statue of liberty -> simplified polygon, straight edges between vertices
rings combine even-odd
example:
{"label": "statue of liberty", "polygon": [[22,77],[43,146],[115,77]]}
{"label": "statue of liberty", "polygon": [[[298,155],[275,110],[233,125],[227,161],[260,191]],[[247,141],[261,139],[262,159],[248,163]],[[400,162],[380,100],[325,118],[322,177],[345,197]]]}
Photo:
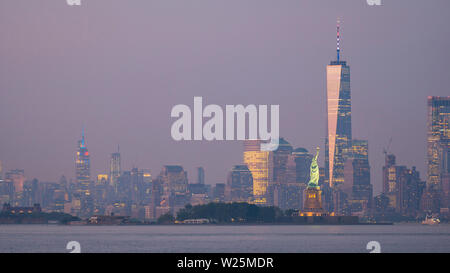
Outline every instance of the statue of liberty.
{"label": "statue of liberty", "polygon": [[310,166],[310,180],[308,184],[308,188],[319,188],[318,184],[319,178],[319,170],[317,162],[317,159],[319,155],[319,151],[320,149],[318,146],[316,150],[317,151],[316,154],[312,160],[312,162]]}

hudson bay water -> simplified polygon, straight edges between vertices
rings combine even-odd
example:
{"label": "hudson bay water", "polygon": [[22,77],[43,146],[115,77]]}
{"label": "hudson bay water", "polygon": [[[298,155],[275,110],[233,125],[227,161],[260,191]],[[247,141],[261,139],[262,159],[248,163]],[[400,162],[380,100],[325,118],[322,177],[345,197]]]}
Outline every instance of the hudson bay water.
{"label": "hudson bay water", "polygon": [[418,224],[397,224],[390,226],[316,226],[268,225],[222,226],[218,225],[150,226],[70,226],[48,225],[0,225],[0,252],[69,252],[66,248],[68,241],[78,241],[81,246],[81,252],[212,252],[231,252],[235,253],[258,252],[296,253],[309,252],[370,252],[366,248],[368,241],[378,241],[381,246],[381,252],[450,252],[450,225],[426,226]]}

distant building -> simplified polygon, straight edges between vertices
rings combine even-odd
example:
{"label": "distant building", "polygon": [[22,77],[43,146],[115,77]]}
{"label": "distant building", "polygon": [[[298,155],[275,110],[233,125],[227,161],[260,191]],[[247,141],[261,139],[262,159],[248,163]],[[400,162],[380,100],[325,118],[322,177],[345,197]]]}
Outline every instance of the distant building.
{"label": "distant building", "polygon": [[301,209],[303,205],[303,192],[306,188],[306,184],[299,183],[295,182],[290,183],[275,185],[273,194],[274,198],[274,205],[284,210],[289,209]]}
{"label": "distant building", "polygon": [[166,206],[160,206],[156,207],[156,212],[155,217],[156,219],[160,217],[165,214],[169,214],[167,213],[173,214],[173,212],[172,212],[170,207]]}
{"label": "distant building", "polygon": [[227,179],[226,192],[225,190],[226,199],[227,201],[236,202],[251,202],[253,195],[253,180],[251,171],[248,169],[247,165],[235,165],[229,173]]}
{"label": "distant building", "polygon": [[[443,217],[449,217],[449,198],[448,181],[450,174],[450,96],[446,97],[428,96],[428,114],[427,125],[428,129],[427,136],[427,179],[426,183],[427,187],[424,197],[423,208],[428,211],[441,212]],[[433,198],[433,200],[428,199]]]}
{"label": "distant building", "polygon": [[131,201],[132,197],[133,186],[132,183],[132,176],[131,171],[123,171],[117,182],[116,189],[115,199],[119,201],[126,202]]}
{"label": "distant building", "polygon": [[16,170],[11,170],[5,173],[5,180],[7,181],[11,181],[13,184],[15,193],[22,192],[23,190],[24,184],[26,179],[25,176],[24,170],[14,169]]}
{"label": "distant building", "polygon": [[399,185],[400,183],[399,178],[404,171],[405,167],[396,166],[396,159],[394,155],[390,154],[386,154],[385,159],[385,164],[383,167],[383,192],[385,196],[389,198],[389,206],[393,208],[397,208],[397,200]]}
{"label": "distant building", "polygon": [[188,191],[192,194],[207,194],[207,185],[203,184],[195,183],[193,184],[188,184]]}
{"label": "distant building", "polygon": [[205,172],[203,167],[198,167],[197,170],[197,183],[200,184],[205,184]]}
{"label": "distant building", "polygon": [[187,191],[188,180],[186,171],[184,171],[183,167],[178,165],[165,165],[162,170],[159,176],[163,183],[164,192],[169,193],[169,192],[178,193],[186,193]]}
{"label": "distant building", "polygon": [[440,213],[441,209],[441,192],[437,190],[431,189],[426,189],[421,197],[421,210],[424,214],[435,213]]}
{"label": "distant building", "polygon": [[313,155],[309,154],[308,150],[304,148],[296,148],[292,153],[292,154],[294,158],[296,169],[296,182],[304,184],[308,184],[310,177],[310,169],[311,161],[313,157]]}
{"label": "distant building", "polygon": [[370,167],[368,161],[361,159],[353,159],[349,160],[352,166],[353,171],[352,200],[358,200],[366,203],[368,209],[370,208],[373,195],[373,189],[372,185],[370,181]]}
{"label": "distant building", "polygon": [[293,148],[290,143],[285,140],[284,138],[280,138],[278,148],[272,152],[272,177],[269,184],[267,196],[267,205],[273,205],[279,207],[283,209],[287,207],[288,190],[287,186],[289,182],[294,183],[296,182],[295,164],[294,158],[292,155]]}
{"label": "distant building", "polygon": [[114,201],[114,200],[111,196],[113,190],[111,186],[109,184],[108,175],[104,175],[97,178],[97,182],[93,188],[92,190],[92,194],[94,203],[94,209],[93,213],[96,214],[103,214],[105,213],[105,209],[107,205]]}
{"label": "distant building", "polygon": [[41,208],[39,204],[35,204],[31,207],[15,207],[5,203],[3,206],[2,212],[4,213],[17,214],[26,214],[39,213],[41,212]]}
{"label": "distant building", "polygon": [[393,213],[394,209],[393,207],[389,206],[390,200],[384,193],[382,193],[373,198],[375,199],[374,200],[373,215],[379,218],[384,218],[391,215]]}
{"label": "distant building", "polygon": [[[279,186],[275,188],[274,197],[274,204],[283,209],[301,209],[303,205],[303,193],[307,183],[302,181],[309,180],[310,165],[311,163],[312,155],[305,154],[297,149],[290,154],[288,156],[283,182]],[[305,168],[307,164],[307,172]]]}
{"label": "distant building", "polygon": [[420,175],[416,168],[409,169],[405,166],[400,166],[396,165],[396,159],[394,155],[390,154],[386,154],[385,161],[385,165],[383,168],[383,193],[389,200],[389,207],[394,208],[397,214],[414,217],[420,210],[421,197],[423,194],[424,184],[420,179]]}
{"label": "distant building", "polygon": [[248,167],[252,174],[253,180],[253,193],[254,203],[264,205],[268,204],[268,188],[273,176],[272,172],[273,170],[273,152],[267,151],[261,151],[261,140],[244,140],[244,155],[243,161]]}
{"label": "distant building", "polygon": [[116,188],[115,199],[126,203],[128,209],[132,205],[138,205],[140,206],[149,203],[151,198],[153,185],[152,184],[151,175],[149,171],[145,169],[132,168],[131,171],[124,171],[118,179]]}
{"label": "distant building", "polygon": [[427,141],[428,145],[427,150],[428,163],[427,180],[427,188],[431,187],[439,189],[441,186],[441,176],[450,173],[450,97],[428,97],[428,120],[427,124],[428,128]]}
{"label": "distant building", "polygon": [[209,199],[207,195],[205,194],[192,194],[189,203],[193,206],[199,205],[203,205],[209,203]]}
{"label": "distant building", "polygon": [[106,184],[108,181],[108,175],[106,174],[98,174],[97,176],[97,180],[96,184],[98,185],[102,184]]}
{"label": "distant building", "polygon": [[79,193],[75,193],[72,197],[70,204],[71,205],[67,205],[67,203],[64,208],[64,212],[67,213],[74,215],[79,215],[81,214],[82,204],[81,200],[80,195]]}
{"label": "distant building", "polygon": [[140,169],[134,167],[131,171],[131,203],[140,205],[144,203],[143,202],[145,198],[145,192],[146,186],[144,180],[144,171]]}
{"label": "distant building", "polygon": [[111,154],[110,163],[109,182],[110,185],[113,186],[116,191],[117,191],[117,188],[118,180],[121,174],[121,156],[118,147],[118,151],[114,153]]}
{"label": "distant building", "polygon": [[91,180],[90,182],[90,156],[87,148],[84,134],[84,130],[83,130],[81,139],[78,143],[78,148],[76,154],[76,180],[77,184],[78,192],[85,196],[90,194],[89,193]]}
{"label": "distant building", "polygon": [[442,187],[441,191],[442,193],[440,205],[440,210],[441,214],[445,214],[448,220],[449,218],[450,220],[450,173],[446,174],[441,177],[441,187]]}
{"label": "distant building", "polygon": [[142,172],[143,180],[143,188],[144,192],[142,196],[143,200],[142,201],[143,204],[149,204],[152,202],[153,186],[153,181],[152,176],[150,170],[146,169],[142,169],[141,172]]}
{"label": "distant building", "polygon": [[224,202],[225,200],[225,186],[227,186],[223,183],[217,183],[214,188],[213,191],[213,201],[216,202]]}
{"label": "distant building", "polygon": [[147,184],[152,182],[152,177],[151,173],[149,169],[141,169],[144,181],[144,183],[148,183]]}
{"label": "distant building", "polygon": [[344,165],[344,182],[341,187],[342,191],[346,194],[347,198],[348,213],[355,214],[368,215],[371,207],[373,190],[370,180],[370,169],[368,153],[368,141],[364,140],[358,140],[352,139],[352,145],[349,151],[347,151],[348,157]]}
{"label": "distant building", "polygon": [[155,208],[155,214],[156,218],[168,212],[174,215],[190,201],[190,194],[188,191],[188,182],[187,173],[182,166],[176,165],[164,165],[159,175],[152,183],[152,196],[151,198]]}
{"label": "distant building", "polygon": [[286,178],[288,161],[292,153],[293,149],[289,142],[288,142],[283,138],[279,138],[279,145],[277,149],[273,153],[273,169],[272,173],[273,177],[271,180],[272,183],[278,184],[282,184],[287,182],[287,176]]}
{"label": "distant building", "polygon": [[145,215],[144,219],[147,220],[151,220],[156,218],[155,216],[155,212],[153,208],[153,206],[149,205],[145,206],[144,205]]}
{"label": "distant building", "polygon": [[[29,180],[25,181],[23,195],[22,205],[25,206],[31,206],[34,204],[38,203],[42,204],[43,200],[42,195],[39,189],[39,183],[37,179],[34,179],[30,181]],[[69,198],[65,194],[64,198]]]}
{"label": "distant building", "polygon": [[406,181],[402,189],[402,199],[401,197],[402,214],[406,216],[415,217],[419,214],[421,207],[420,209],[421,198],[426,188],[426,182],[421,180],[419,171],[417,171],[415,166],[413,166],[412,169],[408,169],[406,175]]}

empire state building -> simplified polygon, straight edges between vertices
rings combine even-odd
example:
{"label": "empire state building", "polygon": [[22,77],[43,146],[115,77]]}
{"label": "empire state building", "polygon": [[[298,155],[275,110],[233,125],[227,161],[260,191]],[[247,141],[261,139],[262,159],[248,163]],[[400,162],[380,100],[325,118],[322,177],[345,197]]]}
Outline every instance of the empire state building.
{"label": "empire state building", "polygon": [[89,195],[90,181],[90,157],[88,151],[85,140],[84,131],[83,129],[82,138],[78,143],[78,149],[76,153],[76,179],[78,191],[84,195]]}
{"label": "empire state building", "polygon": [[338,21],[337,30],[337,57],[335,61],[331,61],[326,70],[327,74],[327,85],[326,89],[327,103],[327,131],[325,147],[325,178],[331,188],[336,184],[344,183],[344,164],[347,156],[346,152],[351,145],[352,136],[351,121],[351,103],[350,80],[350,68],[345,61],[340,59],[340,27]]}

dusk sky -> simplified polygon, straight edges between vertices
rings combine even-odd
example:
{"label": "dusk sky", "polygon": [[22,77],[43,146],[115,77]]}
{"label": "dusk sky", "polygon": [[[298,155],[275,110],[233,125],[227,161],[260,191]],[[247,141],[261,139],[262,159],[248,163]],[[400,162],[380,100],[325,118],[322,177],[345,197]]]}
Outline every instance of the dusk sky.
{"label": "dusk sky", "polygon": [[64,0],[29,1],[21,0],[1,0],[0,5],[0,155],[5,170],[23,168],[28,179],[37,178],[42,181],[57,181],[61,175],[74,179],[76,146],[84,126],[92,164],[92,177],[108,171],[110,154],[120,145],[123,171],[135,167],[150,169],[155,177],[165,164],[180,164],[187,170],[191,183],[196,182],[195,167],[204,166],[207,184],[224,183],[228,172],[233,165],[242,163],[243,142],[237,141],[173,141],[169,129],[175,120],[169,116],[172,106],[185,103],[193,108],[193,96],[203,96],[204,105],[249,104],[280,104],[280,134],[296,148],[303,147],[312,152],[316,146],[322,147],[318,163],[323,167],[326,129],[326,65],[336,58],[336,18],[341,18],[341,56],[351,67],[352,116],[353,138],[368,139],[372,182],[375,194],[381,191],[381,169],[384,162],[383,149],[392,137],[390,151],[396,155],[398,164],[419,168],[422,180],[426,179],[426,100],[429,95],[450,96],[450,0],[382,0],[383,6],[368,6],[365,0],[283,0],[279,1],[259,0],[185,0],[173,1],[131,0],[83,0],[80,7],[69,7]]}

